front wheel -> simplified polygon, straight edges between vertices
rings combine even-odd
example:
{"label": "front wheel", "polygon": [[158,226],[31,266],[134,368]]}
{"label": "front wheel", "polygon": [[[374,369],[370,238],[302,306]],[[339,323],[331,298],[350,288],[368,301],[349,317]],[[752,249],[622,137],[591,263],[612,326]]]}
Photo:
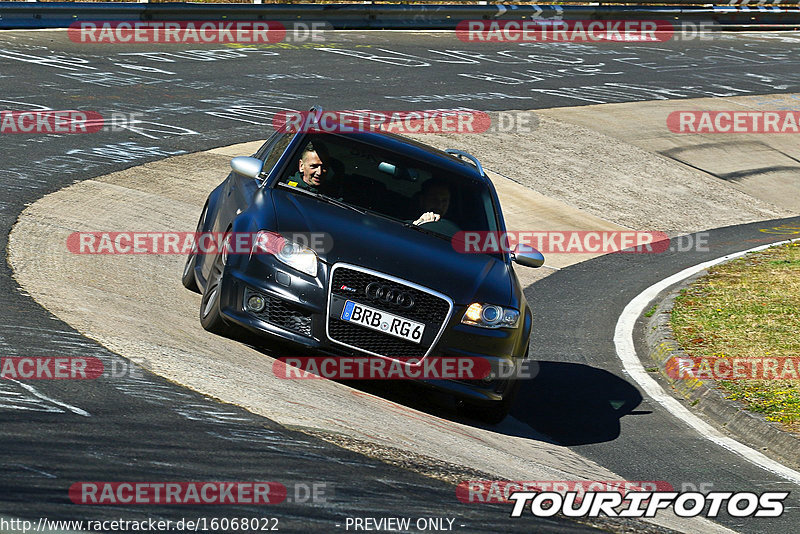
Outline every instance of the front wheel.
{"label": "front wheel", "polygon": [[220,310],[220,300],[221,284],[224,267],[224,262],[221,254],[216,257],[201,301],[200,312],[200,322],[204,329],[213,333],[224,336],[228,336],[231,332],[231,327],[224,319]]}
{"label": "front wheel", "polygon": [[194,271],[196,266],[196,255],[194,251],[191,251],[186,261],[182,277],[182,283],[185,288],[197,293],[201,293],[199,287],[197,284]]}
{"label": "front wheel", "polygon": [[195,242],[192,249],[187,258],[184,268],[182,278],[182,283],[185,288],[197,293],[201,293],[196,281],[195,274],[197,251],[198,250],[197,243],[203,229],[203,225],[205,221],[205,217],[207,212],[207,204],[201,214],[197,227],[195,235]]}

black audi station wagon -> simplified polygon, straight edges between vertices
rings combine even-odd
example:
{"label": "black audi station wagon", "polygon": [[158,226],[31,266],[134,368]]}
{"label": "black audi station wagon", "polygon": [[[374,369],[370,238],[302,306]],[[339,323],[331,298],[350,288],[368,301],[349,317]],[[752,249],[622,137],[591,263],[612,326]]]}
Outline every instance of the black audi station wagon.
{"label": "black audi station wagon", "polygon": [[[202,294],[200,321],[208,331],[231,336],[235,324],[268,339],[289,342],[311,354],[421,361],[430,357],[485,358],[494,368],[518,368],[528,353],[532,317],[513,263],[537,268],[545,261],[538,251],[521,245],[513,250],[466,253],[453,243],[465,232],[506,232],[496,191],[476,158],[458,150],[441,151],[406,138],[381,132],[337,133],[294,133],[277,130],[253,156],[232,159],[232,172],[208,197],[196,231],[253,236],[252,249],[271,253],[229,254],[224,246],[217,254],[192,253],[187,260],[182,284]],[[509,411],[520,380],[492,375],[481,380],[418,380],[422,384],[451,393],[468,416],[498,423]]]}

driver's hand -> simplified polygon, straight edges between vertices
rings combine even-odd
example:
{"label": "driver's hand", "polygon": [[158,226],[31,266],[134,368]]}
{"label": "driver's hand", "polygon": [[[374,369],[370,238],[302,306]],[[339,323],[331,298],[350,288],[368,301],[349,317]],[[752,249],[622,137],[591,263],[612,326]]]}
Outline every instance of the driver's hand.
{"label": "driver's hand", "polygon": [[412,225],[420,225],[431,222],[439,221],[441,217],[439,214],[432,212],[426,212],[420,216],[417,220],[413,221]]}

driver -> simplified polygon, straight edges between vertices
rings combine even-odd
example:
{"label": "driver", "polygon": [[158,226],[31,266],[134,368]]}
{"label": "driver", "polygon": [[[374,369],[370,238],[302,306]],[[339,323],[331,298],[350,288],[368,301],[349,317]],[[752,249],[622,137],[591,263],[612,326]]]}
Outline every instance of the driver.
{"label": "driver", "polygon": [[298,172],[288,179],[288,185],[310,191],[314,193],[321,193],[326,180],[328,171],[328,166],[324,163],[320,157],[320,153],[325,156],[320,149],[316,148],[311,141],[304,148],[301,154],[298,165]]}
{"label": "driver", "polygon": [[438,221],[447,213],[449,207],[451,195],[449,185],[442,180],[432,179],[427,181],[423,184],[419,198],[418,206],[422,213],[412,224],[417,225]]}

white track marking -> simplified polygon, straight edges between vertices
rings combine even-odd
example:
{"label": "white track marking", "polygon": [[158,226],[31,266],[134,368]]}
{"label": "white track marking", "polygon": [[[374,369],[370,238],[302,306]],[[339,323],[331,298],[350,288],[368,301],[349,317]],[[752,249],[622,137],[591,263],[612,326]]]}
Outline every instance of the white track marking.
{"label": "white track marking", "polygon": [[10,464],[23,469],[29,471],[39,474],[47,478],[53,479],[58,478],[57,476],[22,464]]}
{"label": "white track marking", "polygon": [[742,457],[753,464],[794,483],[800,485],[800,473],[731,438],[726,436],[691,412],[676,399],[664,391],[661,387],[645,370],[636,353],[633,338],[633,330],[638,317],[643,313],[647,305],[661,292],[671,286],[699,272],[717,264],[774,246],[799,240],[793,239],[754,248],[725,256],[687,268],[651,286],[631,300],[621,313],[615,329],[614,340],[616,352],[623,364],[626,373],[634,379],[649,396],[708,440]]}
{"label": "white track marking", "polygon": [[54,413],[64,413],[64,410],[45,401],[33,395],[19,387],[17,383],[13,383],[9,380],[0,380],[0,409],[7,409],[32,411]]}
{"label": "white track marking", "polygon": [[81,409],[48,397],[41,393],[31,386],[13,379],[8,379],[11,381],[17,383],[21,387],[25,389],[35,396],[41,399],[66,409],[78,415],[88,417],[92,416],[89,413]]}

